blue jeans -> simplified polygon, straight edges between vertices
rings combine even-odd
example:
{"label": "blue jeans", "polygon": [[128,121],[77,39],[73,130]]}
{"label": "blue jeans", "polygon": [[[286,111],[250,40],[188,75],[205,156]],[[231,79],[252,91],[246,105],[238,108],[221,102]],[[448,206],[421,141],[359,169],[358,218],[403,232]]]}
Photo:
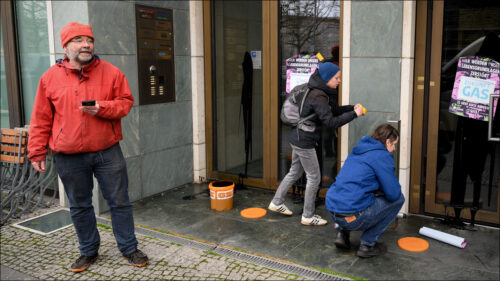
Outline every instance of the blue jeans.
{"label": "blue jeans", "polygon": [[373,204],[366,209],[360,212],[354,213],[355,219],[354,221],[352,217],[343,217],[330,212],[332,219],[339,225],[341,229],[351,231],[364,231],[360,238],[362,244],[373,246],[396,216],[401,208],[405,200],[402,194],[399,199],[393,202],[389,202],[383,197],[375,197]]}
{"label": "blue jeans", "polygon": [[96,223],[96,219],[92,203],[93,175],[96,177],[103,195],[110,207],[113,231],[119,250],[124,254],[129,254],[135,251],[137,247],[137,241],[135,236],[132,209],[128,194],[128,179],[126,163],[118,143],[103,151],[74,154],[56,153],[56,168],[69,200],[71,217],[78,237],[80,248],[80,254],[88,256],[97,255],[100,244],[100,238]]}

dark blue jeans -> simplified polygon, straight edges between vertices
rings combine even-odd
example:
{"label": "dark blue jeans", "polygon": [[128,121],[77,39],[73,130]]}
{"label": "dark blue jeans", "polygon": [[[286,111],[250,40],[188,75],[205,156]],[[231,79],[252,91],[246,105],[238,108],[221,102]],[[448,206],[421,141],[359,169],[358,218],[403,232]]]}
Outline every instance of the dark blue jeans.
{"label": "dark blue jeans", "polygon": [[399,199],[393,202],[389,202],[383,197],[375,197],[373,204],[366,209],[360,212],[354,213],[355,220],[352,220],[352,217],[345,217],[337,216],[333,213],[330,214],[332,218],[340,227],[342,229],[350,231],[364,231],[360,238],[362,244],[373,246],[396,216],[401,208],[405,200],[402,194]]}
{"label": "dark blue jeans", "polygon": [[77,154],[56,153],[56,168],[69,200],[71,217],[78,237],[81,254],[88,256],[97,255],[100,244],[100,238],[96,223],[96,219],[92,203],[93,175],[96,177],[103,195],[110,207],[113,231],[119,250],[124,254],[129,254],[135,251],[137,247],[137,241],[135,236],[132,209],[128,194],[128,178],[126,164],[119,143],[103,151]]}

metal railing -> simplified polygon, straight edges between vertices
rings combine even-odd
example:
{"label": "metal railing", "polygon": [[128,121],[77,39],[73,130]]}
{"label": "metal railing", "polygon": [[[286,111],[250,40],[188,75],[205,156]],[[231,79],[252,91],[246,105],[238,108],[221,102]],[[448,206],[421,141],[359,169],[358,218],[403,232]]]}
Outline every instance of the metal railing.
{"label": "metal railing", "polygon": [[10,218],[17,218],[26,213],[32,212],[38,208],[52,205],[58,191],[57,186],[57,175],[55,169],[54,157],[50,152],[47,156],[46,165],[46,173],[40,173],[33,168],[27,157],[27,145],[28,133],[26,128],[19,128],[15,129],[1,129],[0,177],[1,206],[0,221],[0,225],[4,225]]}

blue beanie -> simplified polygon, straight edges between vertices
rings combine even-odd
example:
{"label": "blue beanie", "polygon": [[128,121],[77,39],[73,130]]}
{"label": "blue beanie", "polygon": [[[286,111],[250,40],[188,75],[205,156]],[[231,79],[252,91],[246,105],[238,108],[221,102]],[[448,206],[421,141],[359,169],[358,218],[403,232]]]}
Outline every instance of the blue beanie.
{"label": "blue beanie", "polygon": [[320,77],[321,77],[324,82],[328,82],[331,78],[335,76],[336,74],[340,69],[336,64],[329,62],[319,63],[319,69],[318,67]]}

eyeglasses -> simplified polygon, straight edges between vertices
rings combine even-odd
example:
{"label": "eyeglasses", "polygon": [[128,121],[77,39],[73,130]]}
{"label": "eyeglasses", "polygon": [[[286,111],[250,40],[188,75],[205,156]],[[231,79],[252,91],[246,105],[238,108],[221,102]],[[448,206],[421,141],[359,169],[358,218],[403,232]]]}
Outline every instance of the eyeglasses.
{"label": "eyeglasses", "polygon": [[78,43],[76,44],[81,44],[85,42],[90,45],[93,44],[94,44],[94,40],[91,38],[89,38],[85,40],[86,39],[75,37],[77,38],[75,38],[69,41],[71,42]]}

